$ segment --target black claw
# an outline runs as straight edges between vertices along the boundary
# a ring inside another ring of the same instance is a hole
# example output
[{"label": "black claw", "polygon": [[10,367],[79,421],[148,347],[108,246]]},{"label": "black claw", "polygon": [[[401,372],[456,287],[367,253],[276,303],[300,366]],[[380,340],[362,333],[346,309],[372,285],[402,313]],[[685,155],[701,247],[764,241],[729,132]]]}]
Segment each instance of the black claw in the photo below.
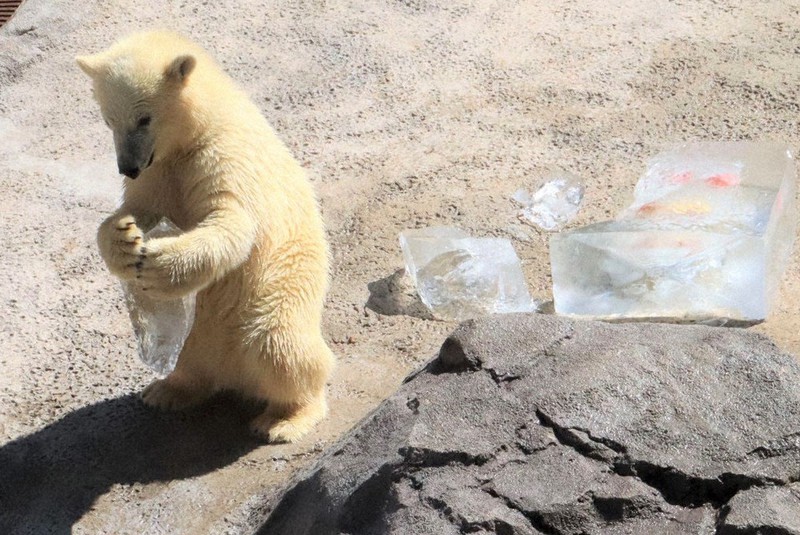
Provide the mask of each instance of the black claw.
[{"label": "black claw", "polygon": [[147,252],[147,251],[146,247],[142,247],[141,249],[141,253],[143,257]]},{"label": "black claw", "polygon": [[136,269],[141,270],[143,266],[143,262],[140,261],[135,264]]}]

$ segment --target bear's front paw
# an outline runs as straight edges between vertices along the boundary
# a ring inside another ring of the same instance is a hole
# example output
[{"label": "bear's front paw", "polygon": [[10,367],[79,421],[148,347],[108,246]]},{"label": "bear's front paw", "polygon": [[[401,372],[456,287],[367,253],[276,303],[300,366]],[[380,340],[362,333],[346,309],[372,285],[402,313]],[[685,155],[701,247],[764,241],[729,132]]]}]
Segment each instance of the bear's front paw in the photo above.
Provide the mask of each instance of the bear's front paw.
[{"label": "bear's front paw", "polygon": [[98,239],[102,256],[110,271],[119,278],[127,281],[135,279],[139,270],[138,265],[142,259],[144,239],[142,230],[137,226],[133,216],[127,215],[114,220],[108,220],[102,229]]},{"label": "bear's front paw", "polygon": [[182,297],[195,289],[188,279],[188,275],[178,268],[178,264],[170,250],[170,244],[174,242],[174,238],[160,238],[147,241],[141,248],[141,254],[135,266],[136,272],[135,278],[136,286],[153,298],[158,299],[174,299]]}]

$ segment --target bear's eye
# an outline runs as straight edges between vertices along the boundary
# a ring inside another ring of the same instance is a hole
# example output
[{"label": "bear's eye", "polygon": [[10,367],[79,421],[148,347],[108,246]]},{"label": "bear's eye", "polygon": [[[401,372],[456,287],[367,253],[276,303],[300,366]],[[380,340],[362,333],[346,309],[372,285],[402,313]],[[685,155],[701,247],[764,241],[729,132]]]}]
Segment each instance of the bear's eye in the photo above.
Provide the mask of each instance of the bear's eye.
[{"label": "bear's eye", "polygon": [[151,122],[151,117],[149,116],[143,116],[138,120],[137,125],[138,128],[142,128],[148,126]]}]

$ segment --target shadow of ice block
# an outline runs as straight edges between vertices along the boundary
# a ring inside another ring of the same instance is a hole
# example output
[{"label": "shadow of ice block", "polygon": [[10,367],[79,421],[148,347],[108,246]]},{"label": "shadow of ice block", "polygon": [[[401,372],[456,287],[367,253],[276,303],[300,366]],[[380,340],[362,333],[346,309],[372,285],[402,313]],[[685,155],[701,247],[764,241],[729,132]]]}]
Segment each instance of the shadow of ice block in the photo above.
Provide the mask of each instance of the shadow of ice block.
[{"label": "shadow of ice block", "polygon": [[793,245],[796,223],[796,172],[792,155],[786,146],[772,143],[730,142],[689,144],[661,154],[649,162],[647,171],[636,186],[634,202],[616,219],[551,236],[550,245],[555,311],[560,314],[603,319],[628,318],[654,318],[686,320],[730,319],[755,322],[767,318]]},{"label": "shadow of ice block", "polygon": [[458,229],[447,227],[433,227],[424,229],[405,231],[399,236],[407,271],[413,281],[421,300],[437,318],[460,321],[492,313],[529,312],[537,310],[537,305],[530,297],[518,258],[509,240],[496,238],[472,238]]}]

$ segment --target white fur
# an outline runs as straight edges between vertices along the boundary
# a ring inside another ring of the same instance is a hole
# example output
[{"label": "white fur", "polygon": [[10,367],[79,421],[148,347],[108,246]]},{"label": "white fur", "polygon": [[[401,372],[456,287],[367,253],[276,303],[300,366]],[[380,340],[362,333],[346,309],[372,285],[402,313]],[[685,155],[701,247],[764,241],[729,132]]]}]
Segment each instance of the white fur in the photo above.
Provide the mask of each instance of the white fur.
[{"label": "white fur", "polygon": [[[313,190],[303,171],[253,103],[200,47],[173,33],[159,31],[133,34],[98,55],[77,58],[79,66],[93,79],[95,96],[115,135],[132,128],[142,113],[153,116],[149,129],[155,149],[153,163],[134,180],[125,179],[123,206],[102,224],[97,235],[100,251],[111,272],[123,280],[136,281],[155,297],[174,298],[198,290],[196,320],[173,373],[147,387],[142,395],[147,404],[176,409],[198,403],[218,389],[231,389],[269,401],[266,411],[253,422],[253,427],[273,441],[295,441],[326,415],[325,384],[335,361],[320,332],[322,305],[327,286],[329,256],[321,218]],[[184,231],[180,236],[143,241],[142,235],[162,217],[167,217]]]}]

